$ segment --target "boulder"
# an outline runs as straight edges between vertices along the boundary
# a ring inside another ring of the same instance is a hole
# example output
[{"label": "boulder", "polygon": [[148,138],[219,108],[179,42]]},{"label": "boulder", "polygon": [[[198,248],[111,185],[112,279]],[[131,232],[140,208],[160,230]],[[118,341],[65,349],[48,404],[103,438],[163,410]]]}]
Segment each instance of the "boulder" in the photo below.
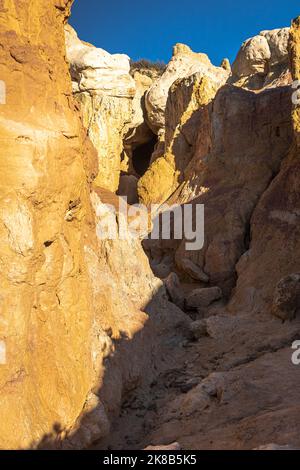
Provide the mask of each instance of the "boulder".
[{"label": "boulder", "polygon": [[172,268],[170,264],[165,262],[166,261],[163,261],[159,263],[151,263],[152,270],[155,276],[161,279],[164,279],[168,277],[171,273],[170,273]]},{"label": "boulder", "polygon": [[197,320],[191,323],[189,327],[189,333],[190,337],[194,340],[197,340],[201,338],[202,337],[207,336],[207,326],[206,321],[202,319],[203,320]]},{"label": "boulder", "polygon": [[143,450],[150,451],[164,451],[181,450],[181,447],[179,443],[177,442],[175,442],[168,445],[152,445],[148,446]]},{"label": "boulder", "polygon": [[272,314],[284,320],[292,320],[300,310],[300,273],[295,273],[287,276],[280,280],[275,289],[272,307]]},{"label": "boulder", "polygon": [[271,68],[275,65],[283,63],[288,66],[288,44],[289,40],[290,28],[286,26],[286,28],[270,30],[271,31],[263,31],[259,34],[267,39],[270,50],[271,55],[269,64]]},{"label": "boulder", "polygon": [[258,73],[266,76],[268,69],[268,65],[271,58],[271,53],[268,41],[266,37],[261,35],[258,35],[245,41],[242,46],[238,53],[237,57],[232,67],[232,72],[234,76],[243,77],[251,75]]},{"label": "boulder", "polygon": [[173,272],[168,275],[168,276],[164,281],[166,289],[169,295],[172,302],[180,308],[183,309],[184,305],[184,294],[181,288],[180,282],[177,274]]},{"label": "boulder", "polygon": [[120,177],[120,181],[118,190],[117,194],[120,196],[126,196],[127,198],[127,203],[130,204],[137,204],[138,202],[138,198],[137,189],[138,179],[133,175],[127,175],[125,174]]},{"label": "boulder", "polygon": [[178,267],[180,267],[183,272],[184,272],[194,280],[206,283],[209,282],[209,278],[207,274],[202,271],[201,268],[194,263],[190,259],[186,258],[182,258],[178,263]]},{"label": "boulder", "polygon": [[281,451],[298,450],[300,450],[295,447],[289,445],[289,444],[281,445],[272,443],[270,444],[261,445],[253,450],[266,451]]},{"label": "boulder", "polygon": [[186,306],[189,308],[205,308],[209,306],[213,302],[220,299],[222,296],[222,290],[218,287],[209,287],[205,288],[194,289],[186,298]]}]

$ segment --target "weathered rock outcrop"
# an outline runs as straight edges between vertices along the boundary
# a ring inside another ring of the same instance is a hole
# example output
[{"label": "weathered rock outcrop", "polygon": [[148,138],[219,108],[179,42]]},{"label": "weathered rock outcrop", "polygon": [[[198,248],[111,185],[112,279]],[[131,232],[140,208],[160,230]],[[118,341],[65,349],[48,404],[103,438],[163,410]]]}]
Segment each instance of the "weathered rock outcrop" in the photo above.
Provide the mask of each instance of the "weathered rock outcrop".
[{"label": "weathered rock outcrop", "polygon": [[[293,108],[293,122],[295,134],[295,141],[288,155],[282,163],[280,171],[264,193],[256,207],[251,219],[251,242],[249,250],[244,254],[237,265],[238,279],[236,291],[230,305],[231,310],[241,309],[252,312],[261,311],[267,308],[271,309],[276,287],[280,280],[286,276],[299,272],[299,258],[300,248],[299,225],[300,203],[299,187],[300,175],[299,150],[299,104]],[[298,80],[300,76],[300,22],[298,18],[293,23],[290,34],[290,56],[293,79]]]},{"label": "weathered rock outcrop", "polygon": [[98,153],[98,175],[94,184],[115,192],[119,189],[119,193],[130,197],[135,188],[129,188],[129,193],[124,193],[124,184],[120,184],[120,174],[137,176],[133,163],[133,152],[137,147],[150,142],[154,136],[147,123],[147,115],[145,107],[145,94],[159,76],[155,70],[131,69],[129,57],[123,54],[116,54],[112,55],[102,49],[95,47],[80,40],[71,25],[65,25],[67,55],[70,65],[74,95],[79,104],[83,118],[83,122]]},{"label": "weathered rock outcrop", "polygon": [[287,276],[280,280],[275,289],[272,307],[272,313],[283,320],[293,320],[300,312],[300,273],[295,273]]},{"label": "weathered rock outcrop", "polygon": [[[208,275],[213,285],[220,285],[228,294],[235,283],[235,267],[241,256],[247,250],[250,238],[249,226],[252,213],[262,195],[279,169],[281,162],[287,154],[292,142],[291,107],[291,89],[287,87],[279,87],[265,90],[258,93],[227,85],[218,92],[213,104],[213,112],[207,112],[207,120],[201,123],[197,149],[193,158],[185,171],[185,179],[170,201],[185,203],[192,199],[192,204],[205,204],[205,241],[203,249],[199,251],[186,251],[185,247],[186,241],[182,242],[176,254],[177,265],[182,269],[182,260],[189,258]],[[206,133],[201,131],[204,126],[210,130]]]},{"label": "weathered rock outcrop", "polygon": [[64,59],[65,51],[63,27],[72,2],[66,0],[43,2],[33,0],[29,11],[27,1],[0,2],[1,79],[6,82],[7,96],[6,105],[0,105],[0,126],[2,158],[0,191],[1,195],[1,242],[0,246],[1,268],[1,335],[6,347],[6,364],[0,366],[1,409],[0,414],[0,448],[26,448],[46,434],[58,423],[64,429],[71,428],[82,411],[93,382],[93,369],[91,353],[93,314],[91,307],[89,279],[84,264],[84,245],[90,234],[92,220],[83,156],[93,171],[88,171],[89,179],[94,171],[95,154],[84,143],[85,137],[74,108],[68,69]]},{"label": "weathered rock outcrop", "polygon": [[[135,82],[129,73],[130,69],[129,56],[118,54],[112,55],[105,51],[83,42],[79,39],[74,29],[67,25],[65,29],[66,35],[67,58],[70,63],[70,67],[73,84],[73,93],[80,104],[84,125],[88,130],[88,134],[98,153],[99,169],[95,183],[114,192],[118,189],[120,173],[122,166],[121,161],[123,149],[123,140],[129,130],[133,112],[133,99],[136,93]],[[136,126],[140,126],[140,117],[136,111],[134,117]]]},{"label": "weathered rock outcrop", "polygon": [[146,94],[146,101],[147,119],[152,130],[159,134],[159,145],[148,170],[140,180],[138,186],[138,190],[140,201],[145,204],[160,204],[167,200],[183,180],[183,170],[191,159],[193,155],[196,135],[206,109],[214,97],[219,87],[225,83],[230,73],[223,68],[213,66],[206,54],[194,53],[189,47],[182,44],[178,44],[174,47],[173,56],[161,78],[155,82]]},{"label": "weathered rock outcrop", "polygon": [[146,98],[146,107],[148,115],[148,121],[153,131],[156,132],[165,126],[165,112],[168,96],[168,92],[172,84],[178,79],[187,77],[197,72],[203,76],[206,76],[220,86],[225,82],[229,73],[222,68],[213,66],[206,54],[193,52],[187,45],[181,44],[175,44],[173,52],[173,56],[161,78],[154,83],[147,93]]},{"label": "weathered rock outcrop", "polygon": [[268,86],[273,86],[279,83],[284,84],[288,84],[291,78],[288,69],[289,62],[288,59],[288,50],[289,28],[282,28],[269,31],[263,31],[258,35],[247,40],[243,43],[235,61],[232,66],[232,83],[251,89],[259,89]]},{"label": "weathered rock outcrop", "polygon": [[[156,203],[183,204],[193,200],[193,204],[205,203],[205,245],[200,251],[185,252],[186,239],[182,242],[176,253],[176,262],[179,269],[188,274],[182,262],[188,259],[215,284],[221,286],[228,295],[236,280],[236,264],[247,250],[250,239],[250,220],[257,203],[278,171],[291,146],[293,135],[291,121],[291,88],[283,84],[291,82],[287,52],[287,36],[289,28],[264,32],[255,40],[245,43],[233,68],[235,74],[234,85],[226,85],[217,91],[218,87],[214,82],[198,73],[177,81],[170,87],[165,113],[165,155],[156,159],[138,183],[139,199],[147,204]],[[263,76],[265,81],[259,85],[260,89],[252,91],[248,82],[235,80],[238,74],[245,78]],[[258,70],[261,65],[257,58],[261,54],[263,41],[267,42],[269,55],[265,66],[267,73]],[[167,250],[175,248],[174,239],[168,246],[167,242],[153,244]],[[271,87],[266,84],[271,76],[273,81]],[[288,80],[282,79],[283,70]]]},{"label": "weathered rock outcrop", "polygon": [[[182,272],[172,273],[165,281],[170,298],[175,302],[182,301],[182,289],[186,291],[185,302],[193,310],[189,313],[194,320],[189,326],[185,343],[175,351],[174,365],[153,384],[150,396],[141,391],[133,395],[112,434],[110,444],[117,448],[144,448],[148,445],[166,445],[175,441],[184,449],[221,449],[298,448],[300,444],[298,418],[300,406],[299,395],[300,377],[295,368],[299,361],[299,239],[299,218],[300,210],[299,191],[300,171],[299,167],[300,123],[299,100],[292,111],[292,92],[290,71],[286,70],[287,81],[274,71],[275,81],[267,82],[266,69],[273,63],[272,52],[265,66],[264,51],[259,46],[252,65],[258,67],[258,73],[252,71],[244,83],[228,84],[221,88],[197,125],[199,136],[194,153],[184,171],[184,180],[170,198],[169,202],[182,202],[205,203],[205,243],[202,251],[188,252],[182,243],[176,254],[177,265],[198,285],[186,284]],[[300,18],[292,24],[290,39],[291,72],[294,80],[300,79]],[[224,293],[231,297],[229,305],[223,299],[218,301],[221,293],[216,284],[221,285]],[[154,245],[153,249],[163,260],[163,246]],[[269,35],[277,37],[277,32],[266,33],[268,45],[272,49]],[[174,250],[174,239],[164,248]],[[277,66],[282,52],[273,57]],[[195,309],[204,301],[204,312]],[[246,82],[249,77],[255,77],[254,83]],[[260,73],[265,78],[255,83]],[[128,437],[129,426],[134,429]],[[261,38],[257,44],[266,44]]]},{"label": "weathered rock outcrop", "polygon": [[[178,191],[180,191],[185,201],[197,196],[197,191],[187,187],[179,187],[183,182],[187,181],[186,174],[193,171],[193,167],[196,163],[200,146],[202,154],[209,153],[210,138],[212,124],[209,116],[211,104],[214,100],[217,90],[227,82],[245,89],[262,90],[266,88],[282,86],[291,84],[291,76],[288,65],[288,47],[289,28],[264,31],[258,35],[246,41],[242,46],[232,67],[232,77],[228,67],[224,68],[213,67],[205,54],[195,54],[187,46],[177,45],[174,49],[174,55],[161,78],[155,82],[146,95],[146,108],[148,112],[148,119],[154,131],[159,130],[160,138],[163,142],[163,149],[153,161],[149,169],[139,182],[138,189],[140,199],[144,204],[157,203],[163,203],[175,192],[172,202],[179,201]],[[199,172],[197,167],[196,178]],[[256,114],[254,109],[251,113]],[[197,155],[191,163],[195,154]]]},{"label": "weathered rock outcrop", "polygon": [[[146,379],[150,381],[161,338],[167,337],[169,328],[186,320],[184,314],[167,300],[164,285],[155,279],[138,240],[103,240],[99,237],[98,224],[112,208],[116,201],[110,193],[90,190],[90,184],[98,173],[96,153],[83,128],[72,94],[71,81],[65,55],[64,25],[69,14],[72,0],[31,1],[31,10],[24,0],[14,0],[0,4],[0,35],[1,53],[0,76],[7,88],[6,105],[0,105],[0,138],[2,154],[6,157],[1,159],[0,202],[1,316],[0,331],[1,349],[0,380],[0,447],[13,449],[48,445],[80,448],[105,435],[109,428],[109,418],[118,412],[122,394],[142,381],[144,368],[149,372]],[[97,71],[85,70],[93,53],[98,57],[99,52],[89,46],[83,52],[83,57],[75,53],[82,93],[89,93],[98,83]],[[112,212],[111,229],[119,224]],[[100,184],[104,186],[108,183],[104,174]],[[100,53],[104,62],[112,59]],[[171,346],[166,340],[165,351]],[[147,339],[144,343],[144,326]],[[115,89],[119,86],[116,76]]]},{"label": "weathered rock outcrop", "polygon": [[165,111],[164,154],[153,161],[149,168],[138,184],[138,191],[140,199],[144,204],[161,204],[169,198],[183,181],[186,168],[194,155],[198,139],[202,141],[200,145],[205,146],[209,141],[209,133],[207,113],[221,83],[199,72],[185,78],[176,80],[172,85],[170,89]]},{"label": "weathered rock outcrop", "polygon": [[[156,246],[160,259],[155,268],[165,282],[154,277],[138,238],[118,232],[127,228],[128,205],[117,215],[119,200],[110,190],[118,189],[123,145],[135,145],[149,138],[143,99],[150,82],[141,77],[137,93],[126,56],[114,56],[80,41],[73,30],[66,26],[67,52],[65,45],[65,26],[73,0],[31,1],[29,10],[26,0],[3,0],[0,4],[0,78],[5,83],[6,99],[0,101],[0,146],[3,157],[0,164],[0,448],[12,449],[44,447],[82,448],[98,440],[98,446],[147,448],[149,444],[175,448],[257,448],[271,443],[299,448],[299,378],[291,358],[291,346],[299,335],[300,177],[300,105],[292,106],[290,80],[287,64],[287,29],[264,32],[244,44],[233,67],[235,84],[224,84],[230,74],[228,64],[214,68],[204,54],[194,54],[185,46],[177,45],[167,71],[147,92],[148,119],[153,131],[160,133],[160,146],[149,170],[137,184],[142,202],[205,203],[205,238],[203,250],[187,251],[185,241],[170,240],[169,251]],[[300,80],[300,19],[296,19],[290,31],[289,48],[292,79]],[[111,422],[119,414],[123,398],[127,407],[110,434]],[[103,237],[104,226],[110,230],[111,238]],[[176,251],[176,268],[170,251]],[[138,180],[131,174],[132,188]],[[133,190],[130,203],[137,200]]]}]

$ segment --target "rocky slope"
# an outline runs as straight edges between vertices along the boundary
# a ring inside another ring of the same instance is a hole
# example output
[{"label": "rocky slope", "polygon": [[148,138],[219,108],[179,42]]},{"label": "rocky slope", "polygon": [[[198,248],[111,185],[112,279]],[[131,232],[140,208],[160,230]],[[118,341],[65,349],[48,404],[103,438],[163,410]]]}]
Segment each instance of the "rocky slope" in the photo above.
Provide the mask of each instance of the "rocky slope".
[{"label": "rocky slope", "polygon": [[[261,51],[255,40],[244,43],[233,70],[245,60],[245,74],[238,78],[231,75],[228,84],[220,89],[207,108],[195,107],[201,117],[193,130],[197,138],[192,157],[184,150],[177,160],[179,167],[186,156],[189,160],[184,172],[184,180],[169,199],[168,203],[204,203],[206,221],[204,249],[194,252],[185,252],[184,242],[162,240],[146,244],[151,253],[153,266],[163,277],[176,268],[180,278],[173,273],[165,280],[169,294],[175,303],[183,305],[193,320],[186,339],[176,349],[176,364],[152,383],[151,396],[143,389],[132,393],[124,405],[120,420],[115,423],[109,444],[114,448],[141,448],[150,445],[164,445],[174,442],[182,449],[246,449],[286,447],[299,449],[299,399],[297,393],[300,384],[297,366],[292,363],[293,343],[300,335],[299,313],[300,309],[298,228],[299,206],[299,105],[292,107],[292,79],[299,79],[300,24],[298,19],[293,22],[287,45],[287,29],[262,34],[268,41],[270,52],[259,62]],[[190,84],[197,81],[195,75],[174,84],[168,97],[167,109],[173,109],[173,120]],[[172,122],[171,116],[166,111],[166,129]],[[223,300],[219,301],[220,295],[214,285],[222,287]],[[254,48],[251,53],[243,55],[249,44]],[[188,102],[191,107],[194,101],[192,92]],[[177,97],[172,107],[173,89]],[[177,268],[171,259],[174,252]],[[290,52],[288,65],[287,47]],[[187,123],[192,126],[193,118]]]}]

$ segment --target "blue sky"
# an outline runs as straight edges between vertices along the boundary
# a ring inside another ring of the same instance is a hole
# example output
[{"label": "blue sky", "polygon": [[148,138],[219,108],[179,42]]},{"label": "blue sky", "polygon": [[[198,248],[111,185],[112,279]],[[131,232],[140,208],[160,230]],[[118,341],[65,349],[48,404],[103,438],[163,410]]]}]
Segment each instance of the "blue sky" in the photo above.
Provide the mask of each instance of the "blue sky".
[{"label": "blue sky", "polygon": [[233,0],[86,0],[75,0],[70,22],[77,31],[80,38],[112,53],[126,53],[134,60],[141,58],[168,61],[171,55],[173,45],[177,42],[182,42],[189,45],[196,52],[206,52],[214,64],[219,65],[223,57],[227,57],[232,61],[235,57],[241,43],[246,39],[265,29],[272,29],[291,25],[290,20],[300,14],[300,7],[299,0],[250,0],[248,2]]}]

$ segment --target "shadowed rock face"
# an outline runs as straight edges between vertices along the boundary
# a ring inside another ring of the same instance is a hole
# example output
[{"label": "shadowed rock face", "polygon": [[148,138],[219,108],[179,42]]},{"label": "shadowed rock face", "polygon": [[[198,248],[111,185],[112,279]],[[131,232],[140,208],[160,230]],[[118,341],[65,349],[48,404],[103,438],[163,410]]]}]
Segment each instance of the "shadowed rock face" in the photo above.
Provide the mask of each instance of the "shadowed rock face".
[{"label": "shadowed rock face", "polygon": [[[271,308],[277,285],[281,279],[299,271],[299,234],[300,201],[299,188],[300,174],[299,151],[299,106],[295,106],[292,113],[295,134],[294,143],[289,153],[282,163],[279,173],[269,186],[256,207],[251,220],[251,242],[249,250],[237,265],[238,279],[236,292],[230,305],[231,309],[241,309],[251,311],[260,311],[265,308]],[[289,44],[291,69],[294,80],[300,79],[299,69],[300,57],[299,53],[300,47],[300,31],[299,18],[293,22],[290,34]]]},{"label": "shadowed rock face", "polygon": [[[207,114],[206,127],[210,132],[205,138],[211,140],[206,144],[201,131],[194,156],[185,172],[185,180],[172,198],[172,202],[188,202],[191,198],[193,204],[201,203],[205,205],[205,242],[202,250],[189,252],[185,250],[186,241],[184,240],[176,253],[177,264],[181,267],[181,259],[188,257],[208,275],[213,285],[218,284],[228,295],[235,282],[236,276],[235,271],[236,265],[243,253],[247,252],[250,239],[250,223],[252,214],[260,198],[278,171],[281,163],[288,153],[292,142],[291,105],[291,91],[289,87],[280,87],[256,93],[228,85],[219,91],[213,103],[212,110]],[[201,127],[206,126],[202,121]]]}]

